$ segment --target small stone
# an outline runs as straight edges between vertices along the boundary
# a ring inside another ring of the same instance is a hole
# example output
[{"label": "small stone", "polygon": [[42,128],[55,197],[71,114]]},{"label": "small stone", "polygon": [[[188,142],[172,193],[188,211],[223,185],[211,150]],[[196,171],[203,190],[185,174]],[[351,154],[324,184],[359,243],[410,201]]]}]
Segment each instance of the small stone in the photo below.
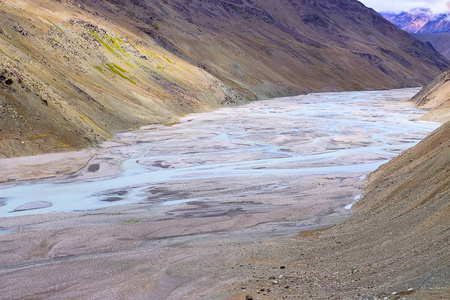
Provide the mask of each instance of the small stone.
[{"label": "small stone", "polygon": [[280,269],[286,269],[286,266],[280,266]]},{"label": "small stone", "polygon": [[270,280],[272,280],[276,278],[276,277],[272,275],[272,276],[269,277]]},{"label": "small stone", "polygon": [[245,300],[253,300],[253,297],[250,295],[246,295]]}]

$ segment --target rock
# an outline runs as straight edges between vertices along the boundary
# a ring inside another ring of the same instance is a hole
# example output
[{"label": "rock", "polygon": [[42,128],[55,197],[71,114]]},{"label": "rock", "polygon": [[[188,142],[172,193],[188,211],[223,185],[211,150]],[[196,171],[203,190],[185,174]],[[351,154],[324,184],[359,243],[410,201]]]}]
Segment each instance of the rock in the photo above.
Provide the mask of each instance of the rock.
[{"label": "rock", "polygon": [[98,164],[93,164],[88,167],[88,172],[95,172],[99,170],[100,169],[100,165]]},{"label": "rock", "polygon": [[253,297],[250,295],[246,295],[245,300],[253,300]]}]

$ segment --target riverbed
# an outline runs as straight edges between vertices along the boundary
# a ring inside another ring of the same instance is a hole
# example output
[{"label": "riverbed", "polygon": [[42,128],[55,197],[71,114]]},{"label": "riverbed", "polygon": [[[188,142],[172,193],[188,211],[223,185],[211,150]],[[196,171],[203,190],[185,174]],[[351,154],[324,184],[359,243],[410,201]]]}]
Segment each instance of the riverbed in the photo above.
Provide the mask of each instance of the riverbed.
[{"label": "riverbed", "polygon": [[[56,284],[69,284],[76,295],[84,297],[89,289],[93,298],[110,296],[93,292],[109,285],[111,293],[133,277],[130,291],[138,288],[149,299],[178,298],[189,283],[192,290],[202,286],[202,275],[175,275],[174,263],[203,260],[207,264],[220,253],[230,258],[247,243],[292,235],[300,231],[338,223],[352,215],[351,205],[362,196],[367,174],[403,151],[415,145],[440,124],[417,120],[425,113],[406,101],[420,89],[401,90],[312,94],[253,102],[245,106],[225,108],[216,111],[174,118],[174,122],[166,125],[152,125],[120,134],[96,147],[75,153],[58,154],[54,160],[48,156],[0,160],[1,174],[6,181],[0,185],[1,238],[9,242],[4,244],[1,260],[2,272],[2,294],[28,296],[34,293],[36,283],[23,281],[44,270],[48,276],[39,282],[39,291],[44,295]],[[87,289],[80,292],[80,276],[91,280]],[[8,287],[22,280],[21,286],[13,290]],[[120,277],[107,277],[120,269]],[[67,274],[61,277],[62,269],[71,269]],[[32,172],[37,179],[26,180]],[[145,276],[136,269],[146,268]]]},{"label": "riverbed", "polygon": [[[178,205],[192,201],[207,203],[217,201],[216,197],[254,200],[258,194],[283,194],[295,202],[301,202],[311,194],[303,188],[294,191],[295,186],[309,178],[320,176],[331,178],[338,191],[339,181],[361,178],[402,151],[414,145],[437,126],[433,123],[416,121],[423,114],[410,104],[398,101],[403,94],[413,95],[417,89],[402,91],[331,93],[317,94],[255,102],[245,106],[222,109],[215,112],[185,116],[170,126],[150,126],[117,135],[115,139],[98,146],[103,150],[90,160],[86,167],[73,174],[42,182],[34,181],[3,189],[1,193],[4,204],[0,209],[1,217],[40,213],[84,211],[120,205],[139,204],[153,207],[156,212],[161,206]],[[348,191],[342,195],[338,205],[346,205],[362,191],[358,190],[356,195]],[[285,204],[278,201],[271,205]],[[64,158],[58,162],[64,165]]]}]

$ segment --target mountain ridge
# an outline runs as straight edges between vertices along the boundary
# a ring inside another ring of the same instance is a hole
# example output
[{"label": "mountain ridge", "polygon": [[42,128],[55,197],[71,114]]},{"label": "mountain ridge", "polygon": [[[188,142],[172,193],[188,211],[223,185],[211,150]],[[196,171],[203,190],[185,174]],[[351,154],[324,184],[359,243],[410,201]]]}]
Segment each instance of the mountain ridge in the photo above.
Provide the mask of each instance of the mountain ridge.
[{"label": "mountain ridge", "polygon": [[383,12],[379,13],[385,18],[397,26],[406,31],[412,33],[418,33],[424,34],[450,32],[450,15],[442,13],[440,14],[433,14],[430,9],[416,8],[418,9],[413,9],[407,12],[395,13]]}]

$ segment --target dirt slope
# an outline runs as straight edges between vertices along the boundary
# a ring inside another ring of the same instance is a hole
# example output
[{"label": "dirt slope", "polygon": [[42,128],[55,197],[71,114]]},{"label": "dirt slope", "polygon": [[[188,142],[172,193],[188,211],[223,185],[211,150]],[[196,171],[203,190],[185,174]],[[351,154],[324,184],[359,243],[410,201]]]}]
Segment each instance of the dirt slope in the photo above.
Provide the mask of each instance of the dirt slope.
[{"label": "dirt slope", "polygon": [[355,0],[334,1],[328,0],[235,1],[203,0],[188,1],[74,0],[55,1],[31,0],[2,1],[0,5],[0,127],[1,131],[0,158],[68,150],[94,144],[119,131],[151,123],[171,123],[176,115],[213,109],[221,106],[238,104],[253,99],[296,94],[313,91],[399,88],[424,84],[449,67],[449,63],[428,44],[416,40]]},{"label": "dirt slope", "polygon": [[431,109],[431,111],[425,115],[422,119],[430,121],[441,122],[445,122],[450,121],[450,71],[444,73],[440,75],[429,84],[422,89],[418,94],[410,100],[416,103],[417,107],[427,109]]}]

